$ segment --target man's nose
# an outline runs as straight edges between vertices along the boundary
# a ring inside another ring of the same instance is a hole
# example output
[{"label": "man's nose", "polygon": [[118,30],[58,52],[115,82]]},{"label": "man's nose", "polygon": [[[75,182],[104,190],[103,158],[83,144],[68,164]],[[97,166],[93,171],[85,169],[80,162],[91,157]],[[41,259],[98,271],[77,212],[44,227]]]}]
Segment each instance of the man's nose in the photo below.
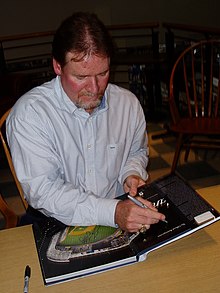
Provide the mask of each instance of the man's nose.
[{"label": "man's nose", "polygon": [[97,77],[90,77],[90,79],[88,81],[87,90],[88,90],[92,93],[98,93],[98,86],[99,88],[98,84],[98,80]]}]

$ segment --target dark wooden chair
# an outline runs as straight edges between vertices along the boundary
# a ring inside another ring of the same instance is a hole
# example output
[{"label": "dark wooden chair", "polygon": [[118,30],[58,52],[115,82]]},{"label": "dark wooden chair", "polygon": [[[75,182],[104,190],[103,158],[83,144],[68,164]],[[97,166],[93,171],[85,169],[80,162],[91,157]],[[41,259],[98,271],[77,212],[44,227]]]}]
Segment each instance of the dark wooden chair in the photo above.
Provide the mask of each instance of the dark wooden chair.
[{"label": "dark wooden chair", "polygon": [[22,202],[25,209],[26,210],[28,206],[23,194],[23,191],[19,182],[16,175],[13,164],[10,152],[5,135],[5,123],[8,116],[10,112],[10,109],[5,112],[5,113],[0,119],[0,139],[2,143],[3,148],[8,162],[9,167],[14,179],[16,185],[19,192],[20,197]]},{"label": "dark wooden chair", "polygon": [[16,227],[18,222],[18,217],[14,212],[9,206],[0,193],[0,212],[3,216],[5,220],[4,227],[5,229],[10,228]]},{"label": "dark wooden chair", "polygon": [[177,166],[182,148],[186,147],[185,160],[186,162],[191,148],[204,148],[208,149],[215,148],[220,148],[220,60],[220,40],[205,40],[193,44],[184,50],[175,63],[172,70],[170,80],[170,93],[169,97],[170,109],[172,119],[170,129],[177,137],[177,141],[175,153],[171,169],[171,173],[175,171]]}]

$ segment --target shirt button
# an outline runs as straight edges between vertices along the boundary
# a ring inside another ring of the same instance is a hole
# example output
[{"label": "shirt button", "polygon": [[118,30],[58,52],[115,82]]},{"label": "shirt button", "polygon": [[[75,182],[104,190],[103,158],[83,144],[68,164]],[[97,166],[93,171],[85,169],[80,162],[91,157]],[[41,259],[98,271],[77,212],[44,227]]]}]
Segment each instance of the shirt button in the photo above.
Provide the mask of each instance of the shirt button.
[{"label": "shirt button", "polygon": [[91,144],[88,144],[87,147],[89,149],[91,149]]}]

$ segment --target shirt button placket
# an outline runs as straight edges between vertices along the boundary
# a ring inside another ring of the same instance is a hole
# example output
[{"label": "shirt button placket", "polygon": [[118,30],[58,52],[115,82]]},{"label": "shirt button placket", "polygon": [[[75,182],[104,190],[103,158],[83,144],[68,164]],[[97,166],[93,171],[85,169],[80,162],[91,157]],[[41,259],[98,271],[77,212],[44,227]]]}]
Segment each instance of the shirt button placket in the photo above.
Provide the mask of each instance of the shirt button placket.
[{"label": "shirt button placket", "polygon": [[86,149],[87,155],[87,188],[94,191],[96,190],[95,185],[96,180],[95,179],[95,167],[94,146],[95,140],[93,128],[92,118],[90,117],[88,121],[87,128],[87,151]]}]

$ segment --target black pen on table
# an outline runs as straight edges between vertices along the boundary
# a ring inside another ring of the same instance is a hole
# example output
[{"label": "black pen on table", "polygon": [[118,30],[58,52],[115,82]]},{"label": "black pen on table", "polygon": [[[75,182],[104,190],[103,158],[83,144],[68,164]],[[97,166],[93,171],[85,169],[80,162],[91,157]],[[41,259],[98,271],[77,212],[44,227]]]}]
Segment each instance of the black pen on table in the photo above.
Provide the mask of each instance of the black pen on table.
[{"label": "black pen on table", "polygon": [[[148,206],[147,206],[140,201],[136,198],[132,196],[129,194],[127,194],[128,199],[129,199],[135,204],[143,208],[148,208]],[[168,223],[168,221],[164,219],[165,220],[161,220],[165,223]]]},{"label": "black pen on table", "polygon": [[26,293],[28,293],[29,285],[29,281],[31,274],[31,270],[30,266],[27,265],[25,269],[24,280],[24,288],[23,292]]}]

